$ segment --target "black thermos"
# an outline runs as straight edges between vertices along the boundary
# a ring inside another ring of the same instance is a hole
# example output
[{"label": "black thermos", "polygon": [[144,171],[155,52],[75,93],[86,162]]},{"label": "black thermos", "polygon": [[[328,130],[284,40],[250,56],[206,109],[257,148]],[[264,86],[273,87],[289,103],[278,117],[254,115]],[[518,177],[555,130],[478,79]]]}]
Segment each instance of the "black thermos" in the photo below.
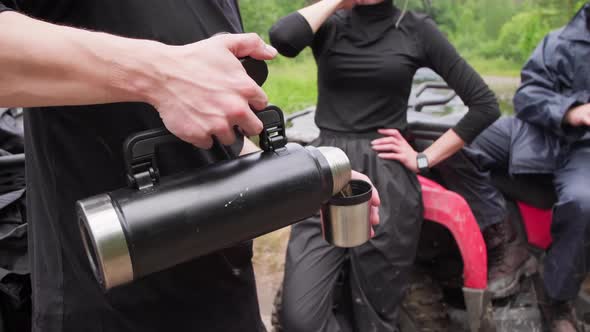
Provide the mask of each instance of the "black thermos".
[{"label": "black thermos", "polygon": [[155,144],[175,138],[156,132],[149,132],[134,136],[127,142],[125,152],[128,157],[129,187],[78,201],[77,205],[80,227],[89,259],[99,283],[107,290],[150,274],[239,243],[294,223],[315,214],[322,204],[326,202],[349,182],[351,171],[349,160],[343,152],[336,148],[317,148],[285,143],[283,119],[279,109],[271,108],[261,114],[267,117],[261,143],[264,151],[221,162],[202,168],[159,178],[157,169],[151,161]]}]

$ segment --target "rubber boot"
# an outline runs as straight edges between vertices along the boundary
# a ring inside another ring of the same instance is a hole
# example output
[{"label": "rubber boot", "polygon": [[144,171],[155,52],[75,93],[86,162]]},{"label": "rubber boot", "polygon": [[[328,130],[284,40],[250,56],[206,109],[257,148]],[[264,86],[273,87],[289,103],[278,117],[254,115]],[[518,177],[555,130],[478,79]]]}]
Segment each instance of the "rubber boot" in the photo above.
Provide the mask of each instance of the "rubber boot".
[{"label": "rubber boot", "polygon": [[527,275],[532,275],[536,270],[536,262],[529,252],[525,242],[521,240],[508,219],[506,219],[502,222],[491,226],[485,229],[483,233],[488,252],[488,290],[491,292],[494,299],[503,298],[510,296],[518,292],[521,277]]}]

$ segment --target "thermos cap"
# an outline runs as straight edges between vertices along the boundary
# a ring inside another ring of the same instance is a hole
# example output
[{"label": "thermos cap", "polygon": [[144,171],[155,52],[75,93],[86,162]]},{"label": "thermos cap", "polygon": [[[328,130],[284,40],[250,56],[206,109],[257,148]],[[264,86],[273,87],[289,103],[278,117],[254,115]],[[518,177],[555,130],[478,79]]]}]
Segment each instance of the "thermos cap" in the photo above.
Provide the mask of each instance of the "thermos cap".
[{"label": "thermos cap", "polygon": [[351,180],[351,165],[349,159],[345,153],[345,152],[338,148],[332,147],[317,147],[318,151],[324,156],[331,170],[332,177],[333,183],[333,190],[332,194],[335,195],[339,193]]},{"label": "thermos cap", "polygon": [[109,195],[105,194],[96,196],[77,202],[77,206],[79,225],[84,245],[94,273],[99,282],[104,289],[109,289],[129,282],[134,279],[133,269],[127,242],[120,220]]}]

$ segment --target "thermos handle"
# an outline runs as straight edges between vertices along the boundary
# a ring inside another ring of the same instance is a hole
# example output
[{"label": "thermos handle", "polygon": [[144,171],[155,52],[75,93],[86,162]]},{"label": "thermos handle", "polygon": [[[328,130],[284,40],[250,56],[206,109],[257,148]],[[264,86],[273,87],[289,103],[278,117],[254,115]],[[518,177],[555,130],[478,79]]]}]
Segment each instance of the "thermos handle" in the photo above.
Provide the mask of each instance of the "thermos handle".
[{"label": "thermos handle", "polygon": [[281,109],[276,106],[271,105],[264,110],[256,113],[256,114],[263,124],[263,129],[259,135],[259,145],[263,151],[273,151],[282,148],[287,144],[286,129],[284,118],[284,115]]},{"label": "thermos handle", "polygon": [[130,187],[141,189],[152,186],[159,178],[159,173],[155,162],[156,152],[156,148],[160,145],[168,143],[185,143],[172,134],[165,128],[159,128],[144,131],[133,134],[126,139],[123,146],[123,152],[126,166],[127,176],[127,180]]},{"label": "thermos handle", "polygon": [[[155,163],[155,150],[157,146],[167,143],[184,143],[173,135],[165,128],[144,131],[134,134],[127,138],[124,144],[123,150],[126,166],[128,178],[128,183],[132,187],[141,189],[152,185],[159,180],[159,173]],[[282,111],[276,107],[272,106],[263,111],[256,113],[266,128],[264,129],[260,136],[261,145],[264,150],[274,149],[277,144],[277,135],[285,136],[284,123]],[[268,65],[263,61],[254,59],[250,57],[239,59],[248,75],[261,87],[268,77]],[[267,127],[280,128],[270,134],[265,132]],[[285,142],[281,147],[287,143]]]},{"label": "thermos handle", "polygon": [[[124,143],[123,150],[126,165],[128,184],[134,188],[141,189],[152,186],[159,178],[159,172],[155,163],[156,149],[159,145],[170,143],[176,143],[187,144],[165,129],[167,128],[159,128],[136,133],[127,138]],[[269,106],[264,110],[255,113],[263,124],[263,129],[259,136],[260,146],[264,151],[272,151],[277,150],[285,146],[287,142],[283,112],[277,106]]]}]

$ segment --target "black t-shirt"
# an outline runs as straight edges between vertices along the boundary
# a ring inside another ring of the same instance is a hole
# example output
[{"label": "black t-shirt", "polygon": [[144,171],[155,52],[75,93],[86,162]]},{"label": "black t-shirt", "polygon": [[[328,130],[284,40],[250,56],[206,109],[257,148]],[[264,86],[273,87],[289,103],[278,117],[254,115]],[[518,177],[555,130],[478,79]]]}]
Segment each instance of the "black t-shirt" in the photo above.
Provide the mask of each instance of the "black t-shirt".
[{"label": "black t-shirt", "polygon": [[320,128],[341,132],[369,132],[381,128],[395,128],[403,130],[407,127],[406,112],[414,74],[419,67],[429,67],[443,77],[469,108],[469,112],[454,129],[463,140],[469,142],[500,116],[499,108],[494,95],[480,77],[460,56],[431,19],[424,15],[408,11],[397,28],[396,23],[401,13],[389,0],[379,4],[370,6],[357,6],[353,10],[337,12],[326,21],[315,34],[304,17],[297,12],[283,18],[274,25],[270,32],[271,42],[283,55],[294,56],[307,46],[311,46],[318,66],[318,84],[319,94],[317,106],[316,123]]},{"label": "black t-shirt", "polygon": [[[75,216],[74,204],[77,200],[126,186],[121,144],[127,136],[138,131],[163,126],[156,111],[149,105],[137,103],[118,104],[30,109],[25,113],[26,137],[26,167],[31,248],[32,280],[34,292],[34,331],[52,332],[57,331],[91,332],[134,331],[257,331],[262,329],[251,262],[251,243],[222,251],[156,274],[104,294],[92,274],[83,247]],[[181,45],[201,40],[219,32],[238,32],[242,30],[236,0],[110,0],[0,0],[7,5],[29,15],[50,22],[132,37],[157,40],[169,44]],[[173,156],[173,164],[199,166],[236,156],[243,145],[241,141],[230,147],[216,146],[210,151],[199,150]]]}]

